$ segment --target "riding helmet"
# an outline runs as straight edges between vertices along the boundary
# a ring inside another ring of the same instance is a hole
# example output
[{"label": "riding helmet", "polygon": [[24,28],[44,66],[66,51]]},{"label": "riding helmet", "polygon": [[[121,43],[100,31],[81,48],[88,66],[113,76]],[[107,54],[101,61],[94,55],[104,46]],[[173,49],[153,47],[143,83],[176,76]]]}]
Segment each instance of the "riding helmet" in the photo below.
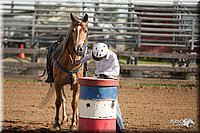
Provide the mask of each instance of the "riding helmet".
[{"label": "riding helmet", "polygon": [[92,55],[93,59],[97,61],[101,60],[106,57],[106,56],[108,52],[108,46],[104,43],[97,43],[93,49],[92,51]]}]

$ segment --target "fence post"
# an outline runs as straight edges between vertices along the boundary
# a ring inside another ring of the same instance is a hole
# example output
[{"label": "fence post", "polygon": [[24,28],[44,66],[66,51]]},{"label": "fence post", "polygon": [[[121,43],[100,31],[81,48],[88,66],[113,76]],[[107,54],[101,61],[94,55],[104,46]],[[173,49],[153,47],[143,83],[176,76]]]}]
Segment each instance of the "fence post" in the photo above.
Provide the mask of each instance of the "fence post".
[{"label": "fence post", "polygon": [[192,20],[192,33],[191,46],[191,50],[194,50],[194,39],[195,25],[195,21],[193,17]]},{"label": "fence post", "polygon": [[139,13],[138,18],[139,26],[138,39],[138,48],[140,48],[141,38],[141,17]]}]

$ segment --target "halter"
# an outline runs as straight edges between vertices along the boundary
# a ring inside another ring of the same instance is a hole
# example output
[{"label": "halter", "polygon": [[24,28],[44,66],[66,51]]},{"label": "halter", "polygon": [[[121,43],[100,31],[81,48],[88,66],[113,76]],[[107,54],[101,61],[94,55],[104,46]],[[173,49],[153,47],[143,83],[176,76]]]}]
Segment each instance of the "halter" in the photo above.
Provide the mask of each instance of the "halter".
[{"label": "halter", "polygon": [[57,60],[56,62],[56,66],[58,67],[63,71],[71,75],[74,75],[72,74],[76,73],[81,70],[84,65],[83,62],[79,68],[72,71],[70,71],[62,66]]},{"label": "halter", "polygon": [[[79,68],[72,71],[69,70],[65,68],[59,63],[58,59],[56,59],[56,66],[62,70],[63,71],[67,73],[71,76],[75,73],[76,73],[82,69],[84,65],[84,64],[83,62]],[[84,48],[83,55],[85,55],[87,51],[87,44],[84,44]],[[69,52],[68,46],[67,48],[68,52]],[[54,57],[55,57],[55,56],[54,55]]]},{"label": "halter", "polygon": [[[67,73],[71,76],[75,73],[76,73],[81,70],[84,65],[84,63],[81,64],[81,65],[78,69],[74,70],[71,71],[65,68],[59,63],[58,58],[56,58],[56,66],[62,70],[62,71]],[[87,44],[83,44],[83,50],[80,54],[83,56],[86,54],[87,50]],[[66,48],[69,54],[69,56],[71,59],[72,60],[71,56],[70,55],[70,51],[68,47],[70,45],[67,45]],[[74,18],[71,18],[73,22],[74,20],[75,22]],[[78,21],[79,23],[79,20],[75,20]],[[66,43],[68,42],[63,42]],[[54,57],[55,59],[55,56]]]},{"label": "halter", "polygon": [[[81,70],[84,65],[83,62],[79,68],[72,71],[69,70],[65,68],[59,63],[58,59],[56,59],[56,66],[62,70],[63,71],[69,74],[70,76],[74,74],[75,73],[76,73]],[[68,46],[67,48],[68,52],[69,52]]]}]

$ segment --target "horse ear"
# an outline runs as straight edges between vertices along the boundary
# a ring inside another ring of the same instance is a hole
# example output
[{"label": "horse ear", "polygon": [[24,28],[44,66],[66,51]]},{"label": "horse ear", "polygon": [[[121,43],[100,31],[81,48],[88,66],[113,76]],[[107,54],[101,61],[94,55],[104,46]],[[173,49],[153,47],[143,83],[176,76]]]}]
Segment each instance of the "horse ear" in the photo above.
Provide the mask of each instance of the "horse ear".
[{"label": "horse ear", "polygon": [[75,23],[76,19],[72,13],[70,13],[70,17],[73,23],[74,21]]},{"label": "horse ear", "polygon": [[82,19],[82,21],[86,23],[88,20],[88,15],[86,13]]}]

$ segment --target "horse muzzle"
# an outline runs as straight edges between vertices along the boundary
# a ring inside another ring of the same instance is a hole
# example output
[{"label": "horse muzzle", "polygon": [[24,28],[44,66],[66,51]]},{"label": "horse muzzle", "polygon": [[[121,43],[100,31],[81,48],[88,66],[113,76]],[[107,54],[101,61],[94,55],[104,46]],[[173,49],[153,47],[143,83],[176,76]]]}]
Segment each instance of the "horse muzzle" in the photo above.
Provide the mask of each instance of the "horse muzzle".
[{"label": "horse muzzle", "polygon": [[75,46],[75,53],[79,56],[80,56],[84,55],[85,51],[83,47],[81,46]]}]

